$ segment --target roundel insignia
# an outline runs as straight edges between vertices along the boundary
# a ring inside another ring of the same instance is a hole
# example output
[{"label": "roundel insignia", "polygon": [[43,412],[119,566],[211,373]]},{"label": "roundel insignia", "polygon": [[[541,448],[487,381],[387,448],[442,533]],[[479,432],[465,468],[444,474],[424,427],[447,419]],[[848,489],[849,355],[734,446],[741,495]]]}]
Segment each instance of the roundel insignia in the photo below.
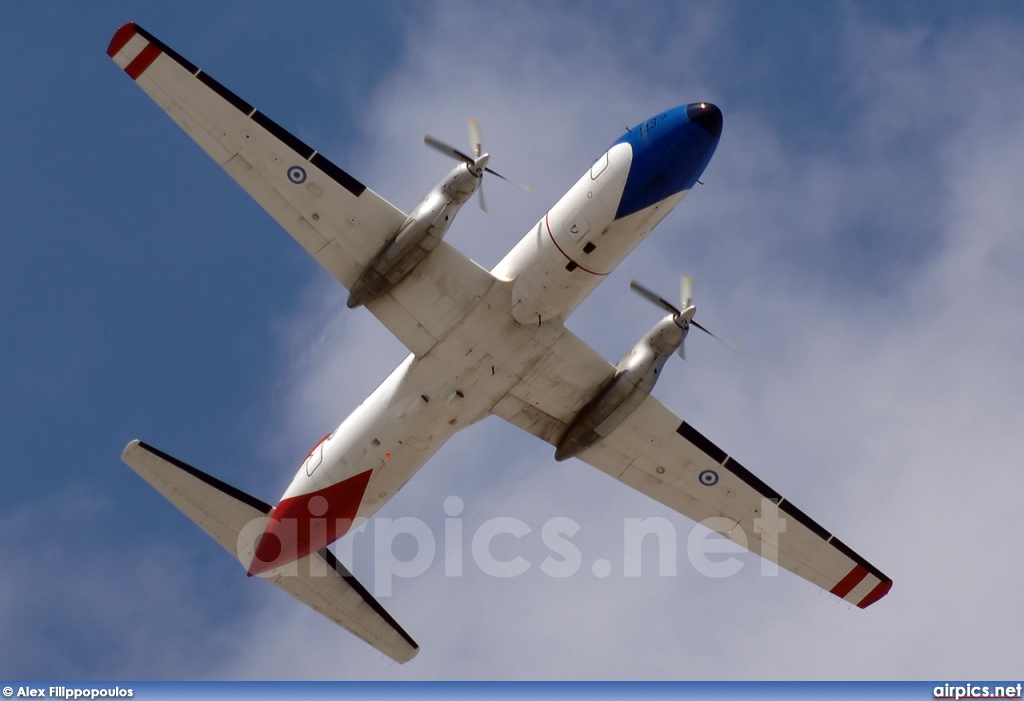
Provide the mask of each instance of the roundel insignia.
[{"label": "roundel insignia", "polygon": [[705,486],[713,486],[719,481],[719,477],[718,473],[712,470],[705,470],[700,473],[698,477],[699,481]]},{"label": "roundel insignia", "polygon": [[306,172],[301,166],[291,166],[287,172],[287,176],[290,181],[295,184],[302,184],[307,178]]}]

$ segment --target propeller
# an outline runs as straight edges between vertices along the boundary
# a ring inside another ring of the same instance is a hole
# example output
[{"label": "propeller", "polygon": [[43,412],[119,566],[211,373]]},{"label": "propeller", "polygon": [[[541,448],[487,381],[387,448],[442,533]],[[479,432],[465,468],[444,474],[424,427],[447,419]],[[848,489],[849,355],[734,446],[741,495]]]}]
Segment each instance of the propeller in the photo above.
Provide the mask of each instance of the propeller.
[{"label": "propeller", "polygon": [[[520,188],[528,194],[532,194],[532,188],[513,181],[488,167],[490,156],[482,150],[481,126],[476,119],[468,119],[468,131],[470,146],[473,156],[468,155],[444,142],[428,135],[424,136],[424,144],[456,160],[462,161],[477,175],[481,176],[485,172],[493,175]],[[486,207],[481,184],[479,191],[481,209],[486,212]]]},{"label": "propeller", "polygon": [[[673,320],[680,328],[685,330],[691,325],[727,346],[735,352],[739,354],[739,348],[727,342],[692,319],[697,308],[692,304],[693,292],[693,279],[689,276],[683,275],[681,282],[681,308],[677,308],[671,303],[636,281],[631,281],[630,288],[654,304],[673,314]],[[679,354],[685,361],[685,339],[678,349]]]}]

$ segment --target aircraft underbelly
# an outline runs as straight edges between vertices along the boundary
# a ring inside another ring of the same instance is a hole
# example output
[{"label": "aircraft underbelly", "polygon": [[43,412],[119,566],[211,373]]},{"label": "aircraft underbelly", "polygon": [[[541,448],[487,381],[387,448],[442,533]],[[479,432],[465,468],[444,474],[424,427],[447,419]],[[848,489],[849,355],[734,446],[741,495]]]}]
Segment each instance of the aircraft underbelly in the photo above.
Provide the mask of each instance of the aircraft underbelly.
[{"label": "aircraft underbelly", "polygon": [[[511,282],[498,282],[450,333],[421,358],[411,354],[342,424],[322,446],[323,460],[311,476],[302,466],[282,499],[315,492],[324,494],[331,486],[371,471],[356,517],[369,518],[389,500],[449,438],[458,431],[491,414],[498,403],[536,404],[542,398],[531,396],[539,388],[548,388],[543,398],[548,411],[567,423],[592,393],[593,367],[580,367],[578,377],[551,368],[565,368],[564,326],[558,322],[536,325],[520,325],[509,312],[513,291]],[[599,371],[612,375],[614,367],[602,359]],[[564,401],[553,395],[564,390]]]},{"label": "aircraft underbelly", "polygon": [[455,373],[429,356],[420,359],[410,355],[339,427],[323,445],[323,461],[311,476],[300,468],[283,498],[313,493],[325,493],[333,485],[369,472],[369,478],[355,517],[368,518],[402,487],[451,435],[485,415],[489,407],[481,399],[461,389],[470,379],[473,368],[463,368],[461,373]]},{"label": "aircraft underbelly", "polygon": [[314,452],[319,461],[315,471],[300,467],[281,500],[304,513],[314,494],[358,504],[355,518],[369,518],[384,505],[454,433],[492,413],[517,414],[527,424],[532,407],[545,407],[536,411],[538,419],[552,423],[545,433],[553,442],[595,392],[594,376],[614,373],[611,364],[600,358],[600,367],[580,367],[579,378],[565,376],[565,368],[579,365],[579,360],[563,357],[568,351],[560,340],[565,331],[562,321],[685,195],[685,190],[622,218],[615,219],[632,160],[631,145],[620,142],[603,155],[494,270],[490,288],[481,287],[442,337],[418,355],[412,353]]}]

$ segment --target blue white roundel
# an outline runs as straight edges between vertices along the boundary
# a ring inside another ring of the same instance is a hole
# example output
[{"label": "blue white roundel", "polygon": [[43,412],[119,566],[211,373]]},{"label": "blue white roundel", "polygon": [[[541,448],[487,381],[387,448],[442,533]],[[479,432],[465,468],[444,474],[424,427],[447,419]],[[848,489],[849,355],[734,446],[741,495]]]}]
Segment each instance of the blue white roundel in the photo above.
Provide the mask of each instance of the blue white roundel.
[{"label": "blue white roundel", "polygon": [[699,481],[705,486],[712,486],[718,483],[719,476],[714,470],[705,470],[700,473],[698,477]]},{"label": "blue white roundel", "polygon": [[307,178],[306,172],[301,166],[291,166],[287,172],[287,176],[290,181],[295,184],[302,184]]}]

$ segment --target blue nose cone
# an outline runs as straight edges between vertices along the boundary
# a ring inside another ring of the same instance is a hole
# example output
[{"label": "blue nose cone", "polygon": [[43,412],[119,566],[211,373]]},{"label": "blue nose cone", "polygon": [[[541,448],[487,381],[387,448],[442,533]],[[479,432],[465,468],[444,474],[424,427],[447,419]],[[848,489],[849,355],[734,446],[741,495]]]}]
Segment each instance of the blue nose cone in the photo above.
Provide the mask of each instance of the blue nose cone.
[{"label": "blue nose cone", "polygon": [[721,109],[709,103],[692,103],[655,116],[633,128],[615,143],[629,143],[632,149],[632,164],[615,218],[621,218],[642,210],[668,197],[691,188],[704,171],[714,152],[721,134],[723,121]]},{"label": "blue nose cone", "polygon": [[699,125],[707,131],[709,135],[715,138],[719,137],[722,131],[723,119],[721,111],[717,106],[709,103],[693,103],[686,106],[685,111],[688,121]]}]

